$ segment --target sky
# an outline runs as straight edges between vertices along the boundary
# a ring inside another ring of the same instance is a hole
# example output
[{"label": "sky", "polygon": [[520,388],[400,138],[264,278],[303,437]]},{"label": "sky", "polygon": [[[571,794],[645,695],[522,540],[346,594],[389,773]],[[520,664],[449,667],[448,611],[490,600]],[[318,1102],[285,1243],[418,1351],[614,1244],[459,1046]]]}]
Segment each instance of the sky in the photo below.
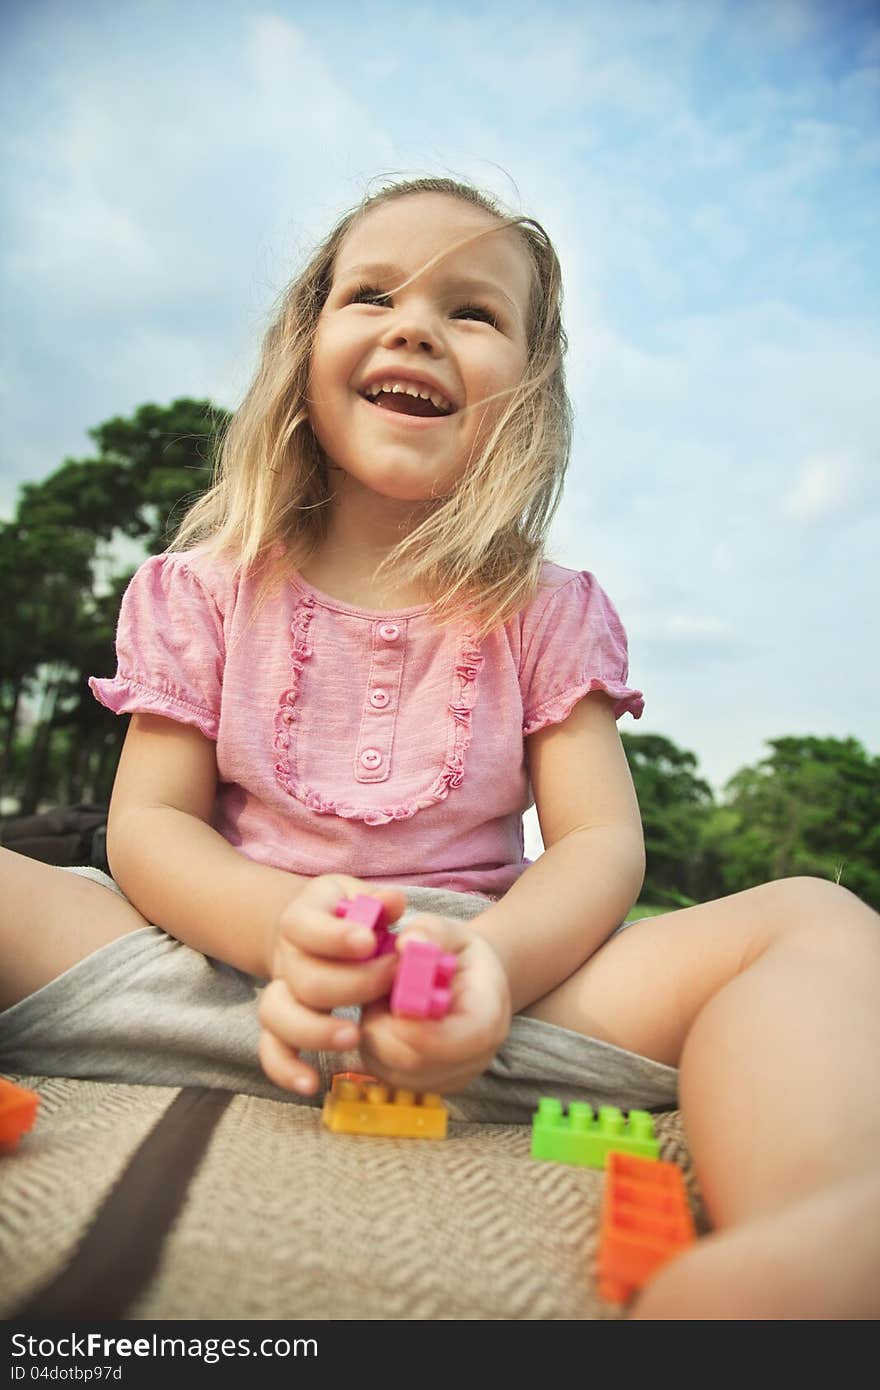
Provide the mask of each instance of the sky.
[{"label": "sky", "polygon": [[700,772],[718,791],[739,768],[767,756],[766,740],[788,734],[852,737],[880,753],[880,652],[876,620],[880,547],[880,268],[880,7],[872,0],[542,0],[542,4],[443,0],[418,4],[135,0],[6,0],[0,16],[0,145],[2,149],[0,518],[13,516],[18,487],[93,451],[86,430],[145,402],[205,396],[232,410],[243,397],[275,299],[338,216],[389,175],[447,174],[472,180],[546,226],[564,270],[569,383],[578,425],[566,493],[552,531],[550,554],[559,564],[594,572],[619,609],[630,637],[631,681],[646,692],[646,714],[629,732],[661,733],[697,756]]}]

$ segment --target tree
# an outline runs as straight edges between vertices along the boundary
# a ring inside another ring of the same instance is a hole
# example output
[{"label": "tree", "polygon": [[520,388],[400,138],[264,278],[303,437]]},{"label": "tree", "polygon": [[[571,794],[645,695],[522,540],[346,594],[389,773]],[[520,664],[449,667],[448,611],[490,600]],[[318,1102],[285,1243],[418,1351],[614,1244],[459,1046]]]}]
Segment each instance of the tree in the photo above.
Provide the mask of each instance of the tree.
[{"label": "tree", "polygon": [[0,708],[4,724],[2,743],[2,767],[7,767],[21,715],[23,697],[35,692],[48,671],[65,659],[70,634],[86,594],[91,591],[94,543],[72,527],[65,526],[58,518],[39,513],[31,497],[26,496],[15,521],[0,528],[0,587],[4,603],[4,621],[0,626]]},{"label": "tree", "polygon": [[725,891],[732,892],[767,880],[794,875],[812,875],[840,882],[873,906],[880,907],[880,757],[871,757],[856,739],[789,736],[767,741],[771,753],[757,765],[740,770],[726,786],[723,818],[715,823],[708,836],[721,870]]},{"label": "tree", "polygon": [[143,404],[130,420],[117,416],[88,432],[100,447],[99,463],[119,471],[124,491],[111,509],[117,527],[127,535],[142,539],[147,554],[158,554],[166,547],[184,511],[204,492],[209,484],[218,437],[230,418],[227,412],[207,401],[180,398],[167,407]]},{"label": "tree", "polygon": [[660,735],[624,733],[621,737],[639,801],[645,837],[647,867],[642,896],[646,901],[660,905],[687,905],[694,901],[702,882],[700,845],[702,824],[714,806],[713,794],[708,784],[696,775],[697,759],[693,753],[680,749],[670,740]]},{"label": "tree", "polygon": [[113,633],[121,594],[131,574],[130,560],[122,570],[115,552],[121,536],[141,542],[144,555],[161,552],[170,541],[176,518],[208,486],[218,434],[229,417],[209,402],[180,398],[167,407],[142,405],[130,420],[117,416],[88,432],[99,447],[97,457],[67,460],[45,480],[22,487],[15,520],[0,527],[0,579],[5,605],[5,621],[0,627],[0,715],[6,768],[22,724],[22,698],[39,696],[40,709],[25,770],[7,790],[18,793],[22,812],[30,812],[45,793],[55,733],[66,728],[70,762],[62,781],[69,788],[105,785],[121,736],[120,723],[97,706],[86,685],[87,675],[113,672]]}]

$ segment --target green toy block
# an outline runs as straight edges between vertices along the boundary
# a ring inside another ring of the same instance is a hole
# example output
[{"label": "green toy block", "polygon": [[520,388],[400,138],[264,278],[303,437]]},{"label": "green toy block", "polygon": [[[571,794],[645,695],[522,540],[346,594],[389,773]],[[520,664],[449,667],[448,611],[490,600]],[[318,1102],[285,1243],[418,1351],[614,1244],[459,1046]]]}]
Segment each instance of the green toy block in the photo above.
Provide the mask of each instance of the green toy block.
[{"label": "green toy block", "polygon": [[531,1153],[533,1157],[551,1161],[600,1168],[604,1168],[607,1153],[612,1150],[648,1159],[659,1159],[659,1142],[655,1137],[652,1117],[647,1111],[631,1110],[626,1120],[618,1107],[602,1106],[596,1118],[589,1104],[572,1102],[566,1117],[559,1099],[542,1097],[534,1114]]}]

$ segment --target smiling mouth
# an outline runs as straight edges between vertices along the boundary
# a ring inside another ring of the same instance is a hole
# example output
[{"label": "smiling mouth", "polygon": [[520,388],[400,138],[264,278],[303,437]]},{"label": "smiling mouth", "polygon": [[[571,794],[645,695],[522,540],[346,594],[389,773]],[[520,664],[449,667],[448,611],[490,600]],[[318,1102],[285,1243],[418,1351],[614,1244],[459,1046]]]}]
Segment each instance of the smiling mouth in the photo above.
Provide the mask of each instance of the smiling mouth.
[{"label": "smiling mouth", "polygon": [[428,393],[425,388],[413,387],[411,391],[398,385],[390,389],[384,386],[376,385],[361,393],[364,400],[378,408],[401,414],[423,418],[444,418],[455,412],[455,407],[437,392]]}]

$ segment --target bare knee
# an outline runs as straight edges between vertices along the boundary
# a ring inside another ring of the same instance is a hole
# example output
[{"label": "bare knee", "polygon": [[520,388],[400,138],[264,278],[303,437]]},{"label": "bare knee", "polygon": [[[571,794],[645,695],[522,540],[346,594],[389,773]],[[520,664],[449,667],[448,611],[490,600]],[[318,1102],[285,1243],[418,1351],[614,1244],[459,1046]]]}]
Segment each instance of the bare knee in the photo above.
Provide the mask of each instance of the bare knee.
[{"label": "bare knee", "polygon": [[773,881],[749,891],[755,897],[754,934],[752,948],[748,954],[747,963],[781,940],[794,938],[805,943],[812,942],[824,950],[837,944],[847,950],[855,937],[880,946],[880,917],[850,890],[832,881],[812,876],[794,876]]}]

